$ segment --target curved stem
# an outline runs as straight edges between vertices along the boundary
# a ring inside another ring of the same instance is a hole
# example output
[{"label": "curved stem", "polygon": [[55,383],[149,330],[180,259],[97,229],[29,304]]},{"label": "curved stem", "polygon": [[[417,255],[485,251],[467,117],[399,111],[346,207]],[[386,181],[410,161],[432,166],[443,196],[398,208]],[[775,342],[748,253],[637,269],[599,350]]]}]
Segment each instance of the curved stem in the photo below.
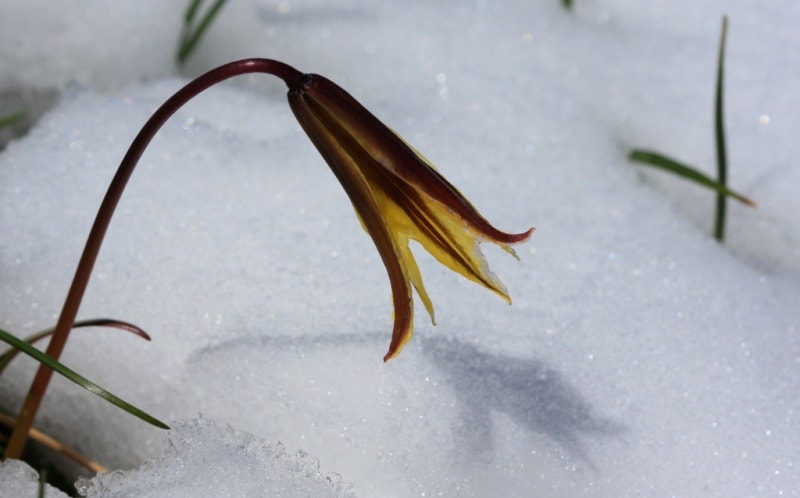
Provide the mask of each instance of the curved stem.
[{"label": "curved stem", "polygon": [[[59,359],[73,325],[104,237],[115,209],[127,183],[139,159],[158,130],[180,107],[208,88],[222,81],[235,76],[252,73],[266,73],[281,78],[290,89],[300,84],[303,74],[287,64],[275,60],[255,58],[235,61],[213,69],[193,80],[178,91],[159,108],[144,125],[124,156],[100,206],[79,262],[46,354],[54,359]],[[4,458],[19,458],[27,436],[53,372],[50,368],[40,365],[26,398],[5,452]]]}]

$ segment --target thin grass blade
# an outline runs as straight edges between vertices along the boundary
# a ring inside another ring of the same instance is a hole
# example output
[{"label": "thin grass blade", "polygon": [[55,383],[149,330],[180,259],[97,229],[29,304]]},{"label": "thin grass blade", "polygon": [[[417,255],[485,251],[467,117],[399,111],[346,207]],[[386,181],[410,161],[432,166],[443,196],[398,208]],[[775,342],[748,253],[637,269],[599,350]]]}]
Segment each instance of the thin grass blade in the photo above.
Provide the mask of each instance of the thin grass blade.
[{"label": "thin grass blade", "polygon": [[191,33],[189,25],[191,22],[189,15],[193,18],[196,14],[197,5],[190,6],[190,8],[187,12],[187,21],[185,25],[184,32],[188,35],[183,38],[178,53],[177,57],[179,65],[183,65],[194,50],[202,37],[227,0],[217,0],[202,19],[195,30]]},{"label": "thin grass blade", "polygon": [[184,24],[187,28],[193,21],[198,10],[201,5],[203,0],[190,0],[185,13],[184,18]]},{"label": "thin grass blade", "polygon": [[722,183],[713,179],[691,167],[680,163],[670,158],[658,153],[649,151],[634,149],[629,155],[630,160],[653,167],[665,170],[693,181],[717,192],[721,195],[731,197],[751,207],[756,207],[756,203],[742,194],[732,190]]},{"label": "thin grass blade", "polygon": [[39,474],[38,491],[38,498],[45,498],[46,494],[46,486],[48,475],[47,468],[40,470]]},{"label": "thin grass blade", "polygon": [[178,46],[178,50],[176,53],[176,59],[180,62],[181,54],[185,47],[189,38],[190,38],[194,19],[202,4],[203,0],[190,0],[184,15]]},{"label": "thin grass blade", "polygon": [[0,128],[10,125],[25,118],[27,114],[23,111],[24,112],[19,112],[11,114],[6,116],[0,117]]},{"label": "thin grass blade", "polygon": [[169,429],[166,424],[136,407],[128,403],[115,395],[89,380],[20,339],[0,328],[0,339],[58,373],[74,383],[136,417],[158,428]]},{"label": "thin grass blade", "polygon": [[[73,329],[85,327],[106,327],[124,330],[132,333],[148,341],[151,340],[150,336],[142,329],[135,325],[127,322],[106,318],[93,319],[78,321],[73,325]],[[0,356],[0,375],[16,356],[19,354],[20,350],[15,348],[10,348]],[[49,328],[36,333],[24,339],[25,342],[31,345],[46,337],[50,336],[55,330],[55,328]]]},{"label": "thin grass blade", "polygon": [[[724,74],[724,60],[727,30],[727,16],[723,16],[718,56],[718,63],[715,96],[715,121],[714,126],[717,163],[717,178],[720,184],[725,186],[727,182],[727,157],[724,126],[723,86]],[[716,201],[716,212],[714,230],[714,235],[717,240],[722,241],[724,236],[726,205],[725,195],[718,193]]]}]

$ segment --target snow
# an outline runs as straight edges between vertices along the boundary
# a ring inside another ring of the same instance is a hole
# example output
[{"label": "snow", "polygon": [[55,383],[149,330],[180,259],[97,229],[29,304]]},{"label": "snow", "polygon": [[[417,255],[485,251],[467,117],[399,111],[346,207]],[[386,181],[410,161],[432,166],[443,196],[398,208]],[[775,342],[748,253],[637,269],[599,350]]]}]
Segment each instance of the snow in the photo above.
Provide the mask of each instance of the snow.
[{"label": "snow", "polygon": [[201,419],[189,423],[183,422],[175,426],[163,455],[130,472],[111,472],[89,480],[84,478],[77,485],[79,493],[86,497],[155,497],[162,498],[192,496],[249,497],[271,496],[278,497],[332,497],[349,496],[338,476],[324,478],[318,473],[318,461],[299,450],[295,455],[288,455],[280,443],[271,443],[256,439],[251,435]]},{"label": "snow", "polygon": [[[40,486],[38,473],[23,461],[10,459],[5,461],[0,462],[0,493],[0,498],[38,498]],[[66,498],[68,495],[55,488],[46,484],[45,487],[45,496],[52,498]]]},{"label": "snow", "polygon": [[[430,159],[498,228],[515,231],[538,227],[517,261],[493,247],[484,247],[490,265],[512,294],[513,307],[445,269],[415,247],[439,323],[433,328],[418,301],[415,337],[397,359],[382,364],[392,326],[388,283],[375,248],[361,229],[342,189],[292,117],[280,80],[247,76],[210,90],[182,109],[156,137],[132,178],[107,235],[79,317],[109,316],[137,323],[154,337],[151,344],[113,330],[76,330],[63,357],[66,364],[175,427],[169,434],[146,425],[56,378],[35,425],[116,471],[83,483],[88,496],[199,496],[204,485],[222,486],[234,496],[269,494],[267,475],[315,496],[349,489],[322,476],[341,475],[356,496],[798,496],[800,448],[800,213],[796,90],[800,74],[799,3],[746,0],[648,2],[576,0],[573,13],[557,2],[230,1],[181,76],[171,63],[183,2],[116,2],[114,8],[89,3],[5,2],[0,9],[0,92],[58,91],[61,101],[0,153],[0,326],[23,336],[54,324],[97,207],[115,168],[141,124],[188,76],[240,57],[272,57],[338,82]],[[625,159],[631,147],[659,150],[713,174],[712,98],[721,15],[729,14],[725,109],[730,161],[729,185],[757,201],[755,211],[730,202],[725,244],[709,237],[715,195],[679,179],[632,165]],[[0,379],[0,407],[16,414],[34,371],[34,362],[19,358]],[[0,491],[34,481],[13,461],[0,468]]]}]

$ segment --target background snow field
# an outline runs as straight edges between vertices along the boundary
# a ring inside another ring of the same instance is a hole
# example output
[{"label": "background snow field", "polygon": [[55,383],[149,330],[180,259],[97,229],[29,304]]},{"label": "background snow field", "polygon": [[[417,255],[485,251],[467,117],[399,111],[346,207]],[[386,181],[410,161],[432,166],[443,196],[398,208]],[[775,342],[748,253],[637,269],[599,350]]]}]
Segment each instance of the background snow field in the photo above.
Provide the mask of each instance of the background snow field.
[{"label": "background snow field", "polygon": [[[58,103],[0,152],[0,326],[21,336],[54,325],[96,210],[125,149],[149,115],[192,76],[238,57],[270,57],[331,78],[414,145],[498,227],[512,232],[538,227],[515,260],[493,246],[483,246],[491,268],[510,290],[513,306],[447,270],[414,246],[439,324],[433,328],[418,301],[415,336],[399,357],[383,365],[392,327],[390,291],[385,270],[340,186],[290,113],[282,81],[261,75],[243,77],[211,89],[186,106],[158,133],[134,174],[108,232],[79,317],[112,317],[137,323],[154,337],[151,344],[113,330],[78,330],[70,337],[63,363],[177,428],[169,433],[152,428],[56,378],[35,425],[118,472],[81,482],[86,496],[374,496],[667,497],[800,496],[800,140],[800,34],[800,3],[792,0],[665,1],[577,0],[571,12],[556,1],[230,1],[182,72],[173,63],[184,1],[68,2],[5,0],[0,7],[0,92],[22,105],[34,95],[58,95]],[[723,13],[730,17],[724,86],[730,186],[758,202],[755,210],[729,202],[726,242],[711,239],[714,194],[681,179],[627,162],[630,148],[654,149],[715,174],[712,117],[717,45]],[[0,409],[17,414],[36,364],[21,357],[0,378]],[[30,476],[15,463],[0,466],[0,497],[29,485]]]}]

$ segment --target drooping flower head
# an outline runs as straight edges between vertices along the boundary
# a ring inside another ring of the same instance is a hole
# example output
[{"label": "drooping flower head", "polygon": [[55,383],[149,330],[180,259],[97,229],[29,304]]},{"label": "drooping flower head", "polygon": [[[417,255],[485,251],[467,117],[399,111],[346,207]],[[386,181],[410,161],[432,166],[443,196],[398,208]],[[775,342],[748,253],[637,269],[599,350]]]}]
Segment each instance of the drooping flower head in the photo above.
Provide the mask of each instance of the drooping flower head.
[{"label": "drooping flower head", "polygon": [[299,122],[335,174],[347,193],[364,228],[374,241],[390,278],[395,313],[392,340],[384,361],[395,357],[411,338],[413,329],[413,304],[411,285],[415,288],[435,324],[433,306],[423,284],[418,266],[409,247],[409,239],[417,241],[443,265],[493,291],[510,303],[510,299],[503,285],[488,268],[478,245],[482,239],[496,244],[517,257],[510,245],[527,240],[535,228],[516,234],[502,232],[491,225],[429,162],[340,87],[323,76],[312,73],[290,83],[289,103]]}]

